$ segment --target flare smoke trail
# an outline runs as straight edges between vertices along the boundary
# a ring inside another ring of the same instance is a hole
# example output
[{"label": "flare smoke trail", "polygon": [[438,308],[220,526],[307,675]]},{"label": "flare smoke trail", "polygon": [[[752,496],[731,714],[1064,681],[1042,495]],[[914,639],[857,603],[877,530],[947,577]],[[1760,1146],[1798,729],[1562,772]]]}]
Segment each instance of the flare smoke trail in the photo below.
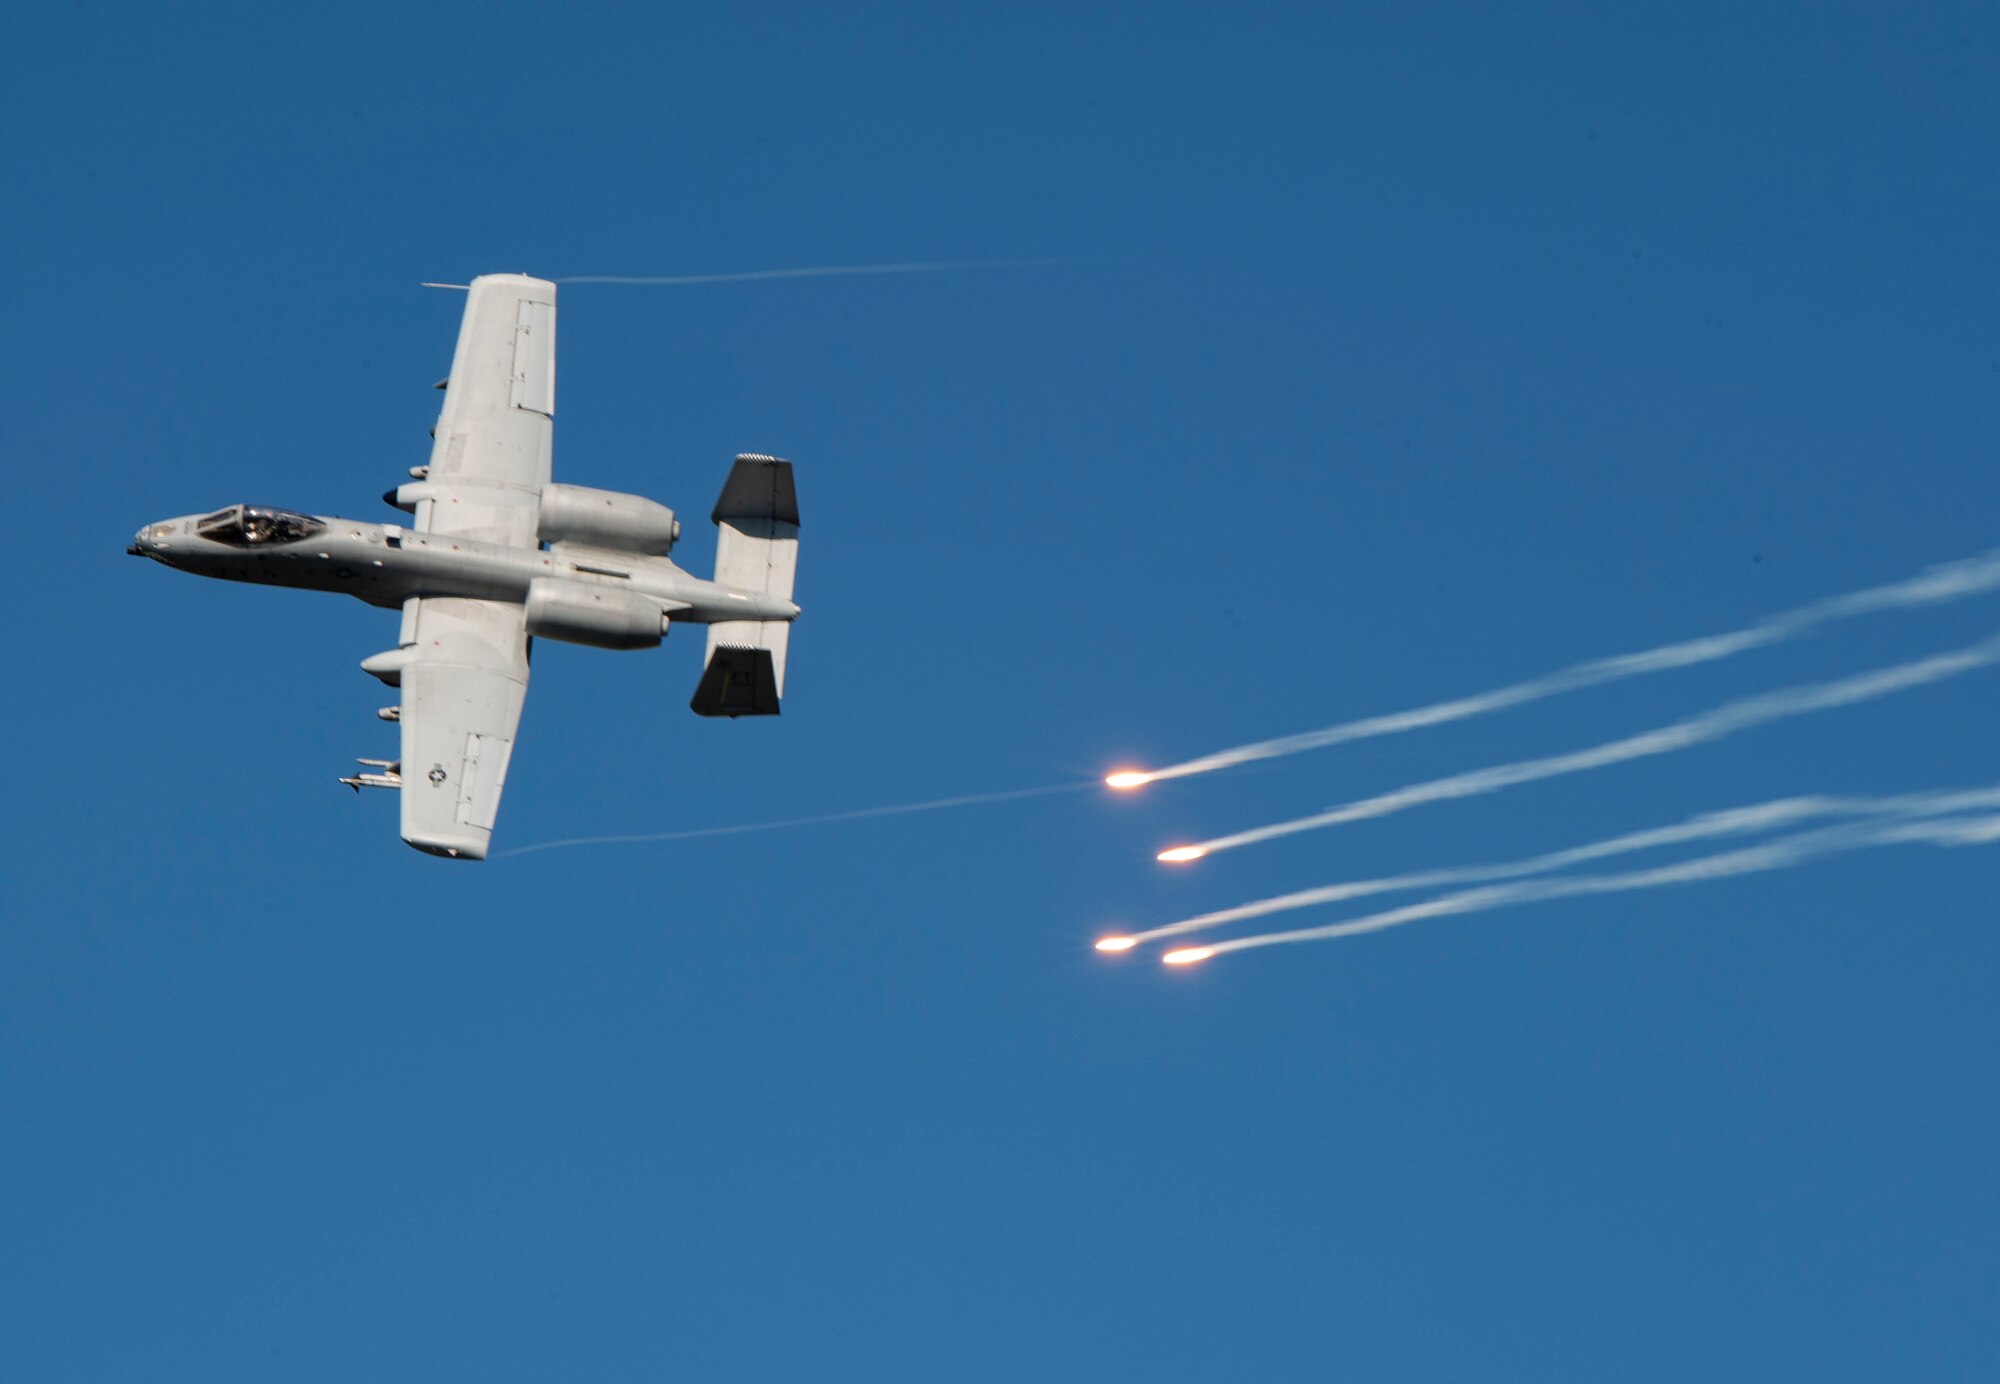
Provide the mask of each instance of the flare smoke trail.
[{"label": "flare smoke trail", "polygon": [[1065,263],[1061,259],[1041,258],[862,264],[788,268],[713,274],[666,276],[583,275],[558,278],[556,283],[643,286],[681,286],[824,277],[922,273],[993,268],[1043,267]]},{"label": "flare smoke trail", "polygon": [[1753,727],[1807,713],[1846,706],[1946,679],[2000,661],[2000,635],[1966,648],[1825,683],[1803,685],[1729,703],[1683,721],[1579,751],[1491,767],[1410,786],[1302,818],[1256,828],[1176,849],[1171,858],[1186,859],[1342,823],[1387,815],[1430,802],[1474,796],[1516,785],[1600,768],[1713,742]]},{"label": "flare smoke trail", "polygon": [[2000,589],[2000,550],[1975,558],[1934,567],[1913,578],[1828,599],[1769,617],[1739,630],[1656,647],[1646,651],[1583,662],[1555,672],[1468,697],[1343,723],[1328,728],[1231,748],[1160,769],[1122,773],[1114,787],[1136,787],[1148,782],[1216,771],[1247,763],[1456,721],[1635,676],[1711,662],[1806,634],[1819,626],[1875,612],[1946,603]]},{"label": "flare smoke trail", "polygon": [[1827,855],[1865,848],[1917,843],[1947,846],[1990,844],[2000,840],[2000,813],[1947,819],[1850,824],[1797,834],[1773,842],[1647,870],[1618,874],[1527,880],[1468,890],[1337,924],[1205,943],[1199,950],[1210,956],[1258,947],[1337,938],[1388,929],[1423,920],[1561,898],[1652,889],[1793,867]]},{"label": "flare smoke trail", "polygon": [[1328,885],[1259,900],[1133,933],[1116,940],[1136,944],[1232,924],[1253,918],[1390,892],[1502,881],[1549,874],[1597,860],[1672,845],[1773,831],[1815,819],[1844,816],[1906,821],[2000,807],[2000,786],[1986,789],[1932,792],[1882,797],[1800,796],[1700,814],[1676,824],[1637,831],[1513,862],[1446,868]]},{"label": "flare smoke trail", "polygon": [[597,845],[656,843],[789,829],[799,827],[926,812],[1082,791],[1097,787],[1095,780],[992,793],[968,795],[897,805],[883,806],[767,822],[712,827],[673,832],[596,836],[561,839],[525,845],[494,853],[490,858],[499,859],[555,849]]}]

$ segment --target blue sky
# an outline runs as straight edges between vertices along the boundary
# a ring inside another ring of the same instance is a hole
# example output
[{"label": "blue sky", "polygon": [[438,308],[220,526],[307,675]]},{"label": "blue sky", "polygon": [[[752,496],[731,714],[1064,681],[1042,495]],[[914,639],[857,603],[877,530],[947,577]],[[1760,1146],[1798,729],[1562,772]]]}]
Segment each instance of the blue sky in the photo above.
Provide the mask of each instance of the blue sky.
[{"label": "blue sky", "polygon": [[1045,267],[686,288],[562,290],[558,478],[658,497],[691,519],[680,559],[708,569],[707,508],[737,450],[796,459],[805,539],[787,704],[777,722],[706,723],[687,713],[700,639],[640,656],[540,645],[498,843],[758,821],[1071,782],[1451,695],[1744,621],[1992,547],[2000,409],[2000,24],[1988,7],[1688,5],[1640,15],[1583,7],[577,6],[43,8],[0,53],[16,535],[6,606],[12,763],[0,900],[0,1376],[28,1379],[660,1379],[1985,1379],[1999,1345],[1994,854],[1909,848],[1676,891],[1569,900],[1175,971],[1091,953],[1092,936],[1350,876],[1518,856],[1792,792],[1886,793],[1993,781],[1992,673],[1760,729],[1724,744],[1161,869],[1152,850],[1473,767],[1595,744],[1740,696],[1968,645],[2000,628],[2000,600],[1853,622],[1794,644],[1433,731],[1167,784],[676,844],[561,850],[455,868],[397,842],[392,801],[335,786],[354,756],[393,752],[360,659],[394,642],[394,617],[334,598],[201,583],[121,555],[140,523],[242,500],[388,519],[376,495],[424,457],[461,300],[415,286],[479,273],[680,274],[885,260],[1059,258]]}]

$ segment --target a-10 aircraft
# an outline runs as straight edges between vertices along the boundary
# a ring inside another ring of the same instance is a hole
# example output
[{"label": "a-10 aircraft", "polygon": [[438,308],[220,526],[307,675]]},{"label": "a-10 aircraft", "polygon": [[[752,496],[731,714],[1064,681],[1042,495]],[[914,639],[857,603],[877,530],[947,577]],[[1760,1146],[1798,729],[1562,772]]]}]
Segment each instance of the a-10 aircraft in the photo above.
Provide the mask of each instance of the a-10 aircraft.
[{"label": "a-10 aircraft", "polygon": [[147,525],[127,551],[200,576],[344,593],[403,612],[397,647],[363,660],[362,669],[400,691],[400,701],[376,714],[400,725],[400,756],[359,761],[369,769],[340,783],[400,790],[402,838],[417,849],[445,857],[479,859],[487,853],[525,695],[534,636],[618,650],[656,647],[672,622],[708,625],[706,658],[691,708],[706,717],[777,714],[784,677],[799,520],[791,463],[759,454],[738,456],[711,515],[720,532],[714,580],[695,578],[668,559],[681,528],[670,509],[640,496],[551,483],[556,285],[527,275],[490,275],[472,281],[428,462],[383,498],[413,516],[407,528],[244,504]]}]

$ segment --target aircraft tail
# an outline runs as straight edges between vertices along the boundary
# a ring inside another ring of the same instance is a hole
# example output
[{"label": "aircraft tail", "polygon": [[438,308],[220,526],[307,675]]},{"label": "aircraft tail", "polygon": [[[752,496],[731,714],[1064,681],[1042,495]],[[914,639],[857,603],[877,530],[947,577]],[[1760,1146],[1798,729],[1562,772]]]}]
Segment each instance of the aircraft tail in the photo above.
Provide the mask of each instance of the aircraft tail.
[{"label": "aircraft tail", "polygon": [[[748,453],[738,456],[711,516],[720,529],[714,580],[719,584],[790,600],[794,584],[799,518],[791,462]],[[697,714],[708,716],[776,715],[780,708],[790,623],[782,620],[720,621],[709,626],[704,672],[690,704]]]}]

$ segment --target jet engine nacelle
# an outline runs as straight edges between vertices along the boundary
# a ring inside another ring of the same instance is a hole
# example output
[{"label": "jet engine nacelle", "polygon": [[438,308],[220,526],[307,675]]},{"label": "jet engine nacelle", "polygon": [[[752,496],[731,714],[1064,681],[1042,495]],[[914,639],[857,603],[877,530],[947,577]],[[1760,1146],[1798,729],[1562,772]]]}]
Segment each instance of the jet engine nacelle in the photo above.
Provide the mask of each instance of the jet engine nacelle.
[{"label": "jet engine nacelle", "polygon": [[550,484],[541,491],[539,537],[548,543],[567,542],[592,547],[652,555],[667,555],[680,535],[680,526],[670,508],[640,496],[572,485]]},{"label": "jet engine nacelle", "polygon": [[525,602],[526,630],[531,635],[599,648],[628,649],[656,647],[661,642],[666,624],[665,612],[658,601],[628,590],[556,578],[537,578],[531,582]]}]

